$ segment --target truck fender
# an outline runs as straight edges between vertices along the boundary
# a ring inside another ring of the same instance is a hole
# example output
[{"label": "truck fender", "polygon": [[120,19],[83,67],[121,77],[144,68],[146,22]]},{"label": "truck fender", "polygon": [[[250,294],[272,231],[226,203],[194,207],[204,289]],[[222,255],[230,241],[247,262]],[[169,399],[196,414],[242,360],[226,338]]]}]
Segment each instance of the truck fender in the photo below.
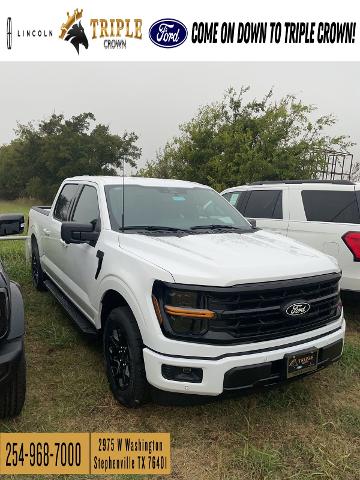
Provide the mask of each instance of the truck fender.
[{"label": "truck fender", "polygon": [[99,309],[98,307],[99,317],[98,316],[99,327],[101,324],[101,320],[102,302],[105,295],[109,290],[114,290],[122,296],[129,306],[138,324],[141,334],[144,327],[144,321],[142,313],[137,301],[135,295],[128,286],[117,277],[106,277],[102,282],[99,289]]},{"label": "truck fender", "polygon": [[7,337],[8,341],[9,340],[23,336],[25,332],[24,306],[22,295],[18,285],[14,282],[10,282],[11,300],[11,313],[9,329]]},{"label": "truck fender", "polygon": [[37,225],[33,224],[30,228],[28,234],[28,246],[31,257],[31,252],[33,239],[35,239],[38,245],[40,257],[43,254],[42,249],[42,243],[40,240],[41,236],[39,231],[39,227]]}]

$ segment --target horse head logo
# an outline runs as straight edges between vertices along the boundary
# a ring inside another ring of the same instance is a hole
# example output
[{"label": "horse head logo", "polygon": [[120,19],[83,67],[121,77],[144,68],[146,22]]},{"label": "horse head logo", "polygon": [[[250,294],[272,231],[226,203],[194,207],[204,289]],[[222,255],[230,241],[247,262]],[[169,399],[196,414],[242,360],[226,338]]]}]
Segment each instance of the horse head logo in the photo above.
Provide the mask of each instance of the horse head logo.
[{"label": "horse head logo", "polygon": [[87,50],[89,45],[88,42],[83,26],[81,25],[81,21],[78,22],[80,23],[73,24],[71,28],[69,29],[65,38],[66,41],[70,41],[70,42],[75,48],[78,54],[79,54],[79,45],[83,45]]},{"label": "horse head logo", "polygon": [[83,10],[75,9],[72,15],[67,11],[67,20],[61,25],[59,38],[63,40],[69,41],[73,45],[79,55],[79,48],[82,44],[87,50],[89,45],[85,32],[80,20],[83,14]]}]

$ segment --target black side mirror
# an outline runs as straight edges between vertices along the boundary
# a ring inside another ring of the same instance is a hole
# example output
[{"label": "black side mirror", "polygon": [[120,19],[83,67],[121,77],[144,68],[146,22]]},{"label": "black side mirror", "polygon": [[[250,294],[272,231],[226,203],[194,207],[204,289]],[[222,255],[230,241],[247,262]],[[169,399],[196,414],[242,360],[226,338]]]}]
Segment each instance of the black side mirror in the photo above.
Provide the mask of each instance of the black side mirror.
[{"label": "black side mirror", "polygon": [[95,230],[95,226],[91,223],[87,224],[82,224],[74,222],[63,222],[61,228],[61,237],[63,241],[67,244],[76,244],[87,243],[91,245],[91,246],[95,246],[101,232]]},{"label": "black side mirror", "polygon": [[0,236],[12,235],[21,234],[24,230],[24,215],[18,214],[0,214]]},{"label": "black side mirror", "polygon": [[255,219],[247,218],[248,221],[252,227],[252,228],[256,228],[256,221]]}]

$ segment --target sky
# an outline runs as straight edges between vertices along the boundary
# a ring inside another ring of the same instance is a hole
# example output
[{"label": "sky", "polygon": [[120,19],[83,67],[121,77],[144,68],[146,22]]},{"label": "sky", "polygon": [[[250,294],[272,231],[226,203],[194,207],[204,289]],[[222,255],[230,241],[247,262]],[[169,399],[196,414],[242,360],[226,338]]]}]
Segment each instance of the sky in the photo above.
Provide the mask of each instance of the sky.
[{"label": "sky", "polygon": [[294,94],[305,103],[317,105],[319,114],[333,113],[339,121],[328,133],[333,135],[346,134],[358,145],[351,150],[355,160],[360,161],[360,132],[359,125],[360,89],[360,63],[283,62],[239,63],[174,63],[130,63],[2,63],[0,67],[0,144],[7,143],[13,139],[17,122],[25,123],[44,119],[53,113],[62,113],[68,116],[90,111],[95,114],[97,121],[109,125],[112,132],[122,134],[125,130],[136,132],[139,136],[138,144],[143,149],[139,167],[155,157],[156,151],[162,148],[168,140],[179,133],[178,125],[190,120],[201,106],[220,99],[228,87],[250,86],[249,99],[254,97],[261,98],[273,87],[275,100],[287,94]]}]

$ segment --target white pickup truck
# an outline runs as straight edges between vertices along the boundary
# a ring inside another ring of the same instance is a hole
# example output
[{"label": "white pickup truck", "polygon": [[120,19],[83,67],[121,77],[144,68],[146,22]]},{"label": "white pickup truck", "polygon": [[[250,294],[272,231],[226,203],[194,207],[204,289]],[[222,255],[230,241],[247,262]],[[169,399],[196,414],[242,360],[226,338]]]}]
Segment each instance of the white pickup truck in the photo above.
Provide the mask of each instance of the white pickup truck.
[{"label": "white pickup truck", "polygon": [[319,370],[339,359],[342,353],[345,325],[339,294],[340,270],[333,258],[282,236],[256,229],[232,206],[211,188],[199,184],[174,180],[110,177],[79,177],[65,179],[51,207],[35,207],[30,210],[28,250],[31,255],[33,281],[36,289],[50,289],[84,333],[102,333],[107,374],[112,392],[118,401],[132,408],[144,402],[149,391],[215,396],[227,391],[272,385]]}]

